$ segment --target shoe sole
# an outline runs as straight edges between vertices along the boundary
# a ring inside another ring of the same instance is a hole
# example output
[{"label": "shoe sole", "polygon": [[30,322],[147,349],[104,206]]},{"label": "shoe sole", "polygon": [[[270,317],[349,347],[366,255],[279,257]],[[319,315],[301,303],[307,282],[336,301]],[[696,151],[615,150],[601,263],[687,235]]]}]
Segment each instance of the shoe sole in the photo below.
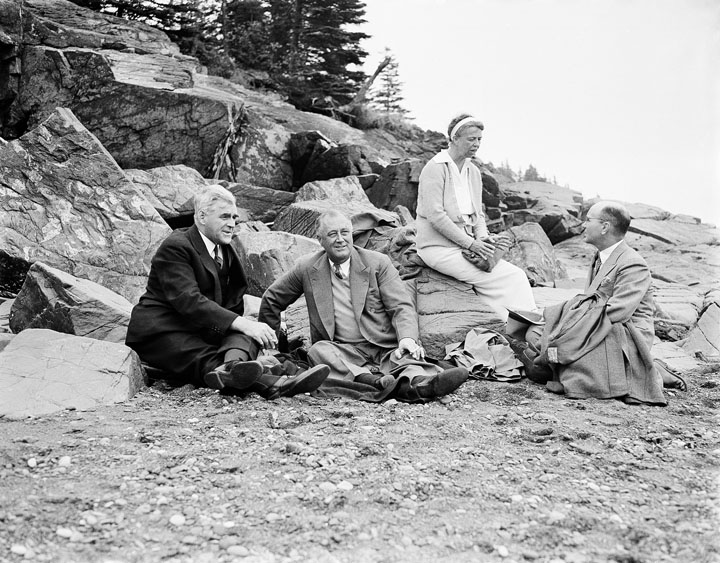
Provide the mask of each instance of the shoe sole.
[{"label": "shoe sole", "polygon": [[291,383],[277,392],[268,397],[270,400],[282,397],[289,397],[300,394],[314,391],[323,383],[330,373],[329,367],[324,365],[318,365],[300,374],[293,377]]},{"label": "shoe sole", "polygon": [[237,391],[244,391],[248,389],[259,379],[263,372],[263,365],[256,361],[250,361],[246,362],[240,362],[234,366],[228,374],[224,376],[217,373],[212,374],[215,382],[214,388],[221,390],[227,389]]}]

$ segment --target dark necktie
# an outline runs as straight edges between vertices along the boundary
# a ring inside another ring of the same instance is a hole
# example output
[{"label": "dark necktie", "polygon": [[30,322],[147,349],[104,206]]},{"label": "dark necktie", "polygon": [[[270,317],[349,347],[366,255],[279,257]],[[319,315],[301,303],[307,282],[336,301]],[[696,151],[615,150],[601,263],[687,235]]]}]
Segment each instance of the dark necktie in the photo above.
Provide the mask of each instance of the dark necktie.
[{"label": "dark necktie", "polygon": [[598,254],[596,254],[592,272],[591,281],[593,281],[597,275],[602,264],[600,257],[598,252]]},{"label": "dark necktie", "polygon": [[214,251],[214,260],[217,266],[218,270],[222,270],[223,262],[223,256],[221,247],[218,245],[216,245]]},{"label": "dark necktie", "polygon": [[343,273],[340,268],[340,264],[334,264],[333,267],[333,272],[336,277],[341,280],[345,278],[344,274]]}]

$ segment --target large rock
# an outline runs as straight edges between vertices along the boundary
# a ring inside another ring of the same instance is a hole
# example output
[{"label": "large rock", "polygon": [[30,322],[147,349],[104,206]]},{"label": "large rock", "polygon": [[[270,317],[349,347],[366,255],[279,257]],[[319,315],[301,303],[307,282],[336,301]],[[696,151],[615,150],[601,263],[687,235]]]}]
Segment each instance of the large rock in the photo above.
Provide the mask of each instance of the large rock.
[{"label": "large rock", "polygon": [[378,209],[368,203],[350,202],[341,206],[331,200],[311,200],[307,201],[297,201],[291,205],[279,215],[273,224],[273,230],[283,231],[301,235],[312,238],[316,235],[315,223],[318,217],[324,212],[338,210],[347,215],[351,220],[354,232],[359,231],[367,231],[375,225],[381,224],[395,227],[399,225],[399,218],[393,213]]},{"label": "large rock", "polygon": [[153,206],[165,221],[171,223],[176,219],[182,216],[192,215],[194,211],[194,196],[210,182],[205,180],[200,173],[189,167],[182,165],[169,165],[146,170],[131,169],[125,170],[125,173],[138,189]]},{"label": "large rock", "polygon": [[342,144],[338,146],[329,147],[322,152],[318,151],[313,153],[302,174],[301,179],[302,184],[316,180],[325,180],[353,175],[361,175],[375,173],[378,168],[374,168],[369,161],[370,156],[363,145],[351,144]]},{"label": "large rock", "polygon": [[556,280],[566,279],[568,275],[562,263],[557,260],[553,247],[543,229],[537,223],[527,223],[521,226],[513,227],[506,232],[514,242],[504,257],[507,261],[523,269],[532,285],[547,283],[553,284]]},{"label": "large rock", "polygon": [[38,260],[78,277],[97,282],[134,302],[144,290],[151,259],[162,240],[170,233],[170,229],[93,135],[88,132],[69,110],[60,108],[38,127],[18,140],[0,146],[0,247],[4,256],[30,264]]},{"label": "large rock", "polygon": [[720,306],[712,303],[703,313],[696,327],[691,331],[682,347],[688,353],[705,360],[716,362],[720,362]]},{"label": "large rock", "polygon": [[304,184],[297,192],[295,201],[299,202],[315,200],[323,200],[342,205],[352,202],[367,205],[371,203],[357,176],[347,176],[321,181],[314,181]]},{"label": "large rock", "polygon": [[25,282],[12,307],[9,323],[11,330],[16,333],[32,328],[43,328],[74,335],[118,343],[124,343],[132,308],[132,304],[123,297],[96,283],[75,277],[37,261],[29,270]]},{"label": "large rock", "polygon": [[679,220],[659,220],[647,218],[633,219],[630,226],[630,232],[647,236],[668,244],[689,246],[702,245],[720,245],[720,240],[717,229],[709,225]]},{"label": "large rock", "polygon": [[543,182],[519,182],[502,185],[502,191],[504,195],[503,202],[512,213],[515,226],[529,221],[539,223],[553,244],[557,243],[581,233],[583,224],[581,218],[583,196],[575,190]]},{"label": "large rock", "polygon": [[28,329],[15,336],[0,354],[0,416],[15,418],[44,415],[65,409],[90,409],[98,406],[122,402],[131,398],[144,384],[144,372],[137,354],[125,345],[65,334],[43,329]]},{"label": "large rock", "polygon": [[500,331],[504,329],[504,323],[496,313],[478,297],[470,285],[446,276],[426,267],[419,276],[412,281],[411,286],[415,288],[416,306],[419,317],[420,339],[429,356],[441,360],[445,355],[445,348],[448,344],[464,341],[466,334],[470,329],[478,327]]},{"label": "large rock", "polygon": [[388,210],[393,210],[398,204],[406,207],[415,218],[416,213],[419,179],[420,173],[426,162],[415,158],[386,166],[371,188],[367,192],[369,200],[377,207]]},{"label": "large rock", "polygon": [[266,222],[267,223],[274,221],[280,212],[295,201],[296,194],[294,193],[243,183],[236,183],[225,181],[218,182],[225,186],[235,195],[238,206],[246,211],[250,220]]},{"label": "large rock", "polygon": [[263,232],[239,234],[232,240],[241,258],[242,266],[248,281],[248,292],[252,295],[261,297],[265,290],[277,279],[292,268],[297,259],[306,254],[320,250],[321,246],[317,241],[300,235],[295,235],[285,232],[270,231]]}]

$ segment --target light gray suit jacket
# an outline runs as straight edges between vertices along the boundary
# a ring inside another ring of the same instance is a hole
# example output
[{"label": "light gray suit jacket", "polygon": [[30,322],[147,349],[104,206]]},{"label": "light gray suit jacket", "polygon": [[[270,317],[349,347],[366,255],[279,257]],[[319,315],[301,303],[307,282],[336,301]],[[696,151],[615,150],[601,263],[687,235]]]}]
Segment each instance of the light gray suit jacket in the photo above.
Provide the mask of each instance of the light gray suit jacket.
[{"label": "light gray suit jacket", "polygon": [[[369,343],[385,348],[397,347],[399,340],[408,337],[419,342],[418,319],[409,290],[386,255],[353,246],[350,262],[350,283],[352,304],[360,332]],[[324,340],[334,340],[335,331],[333,297],[330,265],[325,250],[301,258],[290,272],[274,282],[263,295],[259,313],[259,320],[278,330],[280,313],[304,293],[308,309],[312,343]]]}]

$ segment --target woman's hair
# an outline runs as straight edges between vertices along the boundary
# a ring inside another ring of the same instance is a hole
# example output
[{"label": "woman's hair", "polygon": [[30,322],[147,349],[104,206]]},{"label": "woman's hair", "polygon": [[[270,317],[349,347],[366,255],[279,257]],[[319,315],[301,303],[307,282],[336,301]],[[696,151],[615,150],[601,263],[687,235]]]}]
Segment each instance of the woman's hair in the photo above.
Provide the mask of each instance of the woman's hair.
[{"label": "woman's hair", "polygon": [[195,195],[194,200],[194,210],[195,214],[212,206],[216,201],[225,201],[234,204],[236,204],[235,196],[227,189],[220,185],[209,185]]},{"label": "woman's hair", "polygon": [[472,118],[462,125],[455,133],[455,135],[459,134],[462,130],[469,126],[475,126],[484,131],[484,124],[479,120],[474,118],[471,114],[464,113],[457,116],[450,121],[448,128],[448,137],[452,142],[453,138],[453,130],[457,124],[464,120],[468,118]]}]

